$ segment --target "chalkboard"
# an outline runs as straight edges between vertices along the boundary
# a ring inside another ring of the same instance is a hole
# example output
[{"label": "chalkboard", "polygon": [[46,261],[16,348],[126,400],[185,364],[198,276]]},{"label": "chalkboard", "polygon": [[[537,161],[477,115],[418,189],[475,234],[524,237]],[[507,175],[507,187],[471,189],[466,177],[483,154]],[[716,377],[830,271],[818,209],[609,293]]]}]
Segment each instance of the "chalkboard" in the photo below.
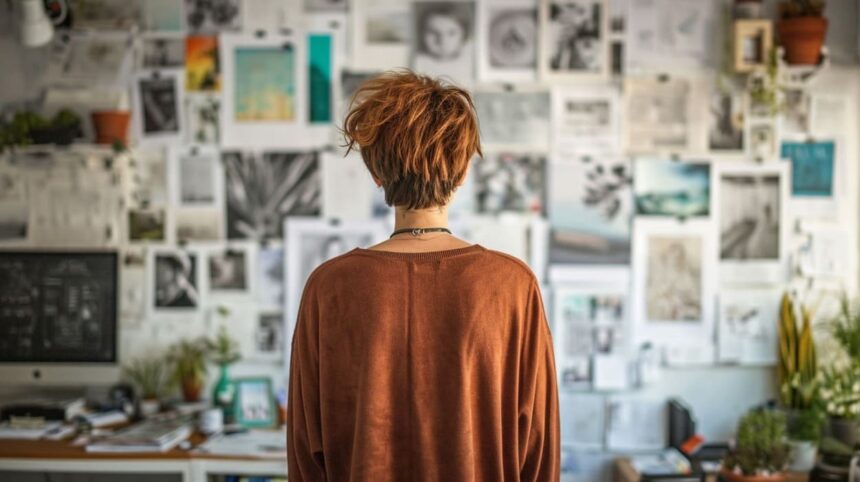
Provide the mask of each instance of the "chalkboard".
[{"label": "chalkboard", "polygon": [[116,252],[8,252],[0,252],[0,362],[115,362],[117,329],[117,274],[118,264]]}]

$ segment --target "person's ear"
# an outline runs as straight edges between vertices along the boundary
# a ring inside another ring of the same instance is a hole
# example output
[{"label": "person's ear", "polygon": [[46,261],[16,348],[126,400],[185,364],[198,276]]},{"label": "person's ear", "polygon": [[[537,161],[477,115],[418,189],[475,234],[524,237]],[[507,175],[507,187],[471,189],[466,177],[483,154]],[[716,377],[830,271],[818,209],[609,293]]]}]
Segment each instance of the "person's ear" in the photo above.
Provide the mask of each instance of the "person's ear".
[{"label": "person's ear", "polygon": [[372,176],[373,180],[377,187],[381,187],[381,181],[377,178],[374,176]]}]

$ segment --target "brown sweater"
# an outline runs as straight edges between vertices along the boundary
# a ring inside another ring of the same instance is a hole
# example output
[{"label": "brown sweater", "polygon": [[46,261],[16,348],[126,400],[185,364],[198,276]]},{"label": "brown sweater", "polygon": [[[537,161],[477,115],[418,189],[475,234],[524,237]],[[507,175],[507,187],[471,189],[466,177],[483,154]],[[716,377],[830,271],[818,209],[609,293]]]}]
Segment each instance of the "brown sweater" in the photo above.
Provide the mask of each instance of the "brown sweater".
[{"label": "brown sweater", "polygon": [[554,351],[538,282],[526,264],[512,256],[478,245],[425,253],[400,253],[357,248],[323,263],[311,273],[304,288],[291,347],[287,427],[288,473],[289,482],[334,481],[340,482],[437,481],[468,482],[558,481],[560,476],[560,432]]}]

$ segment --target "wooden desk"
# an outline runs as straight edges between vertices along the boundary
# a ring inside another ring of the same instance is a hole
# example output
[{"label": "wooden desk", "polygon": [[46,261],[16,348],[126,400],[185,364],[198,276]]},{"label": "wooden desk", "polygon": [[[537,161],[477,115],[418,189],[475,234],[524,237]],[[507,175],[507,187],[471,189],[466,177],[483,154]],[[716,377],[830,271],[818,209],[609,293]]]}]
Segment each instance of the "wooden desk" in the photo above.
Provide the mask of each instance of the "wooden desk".
[{"label": "wooden desk", "polygon": [[[613,482],[639,482],[640,476],[631,463],[630,459],[625,457],[616,458],[614,463],[613,478]],[[785,482],[808,482],[808,474],[803,473],[787,472]],[[706,482],[716,482],[720,479],[715,475],[706,475]]]},{"label": "wooden desk", "polygon": [[[286,457],[279,459],[194,453],[177,448],[163,453],[88,453],[83,446],[73,446],[70,441],[14,440],[4,439],[0,441],[0,479],[4,480],[3,472],[65,473],[156,474],[171,474],[174,480],[182,482],[209,482],[212,476],[222,475],[275,476],[287,476]],[[206,440],[202,435],[195,434],[189,440],[195,447]]]}]

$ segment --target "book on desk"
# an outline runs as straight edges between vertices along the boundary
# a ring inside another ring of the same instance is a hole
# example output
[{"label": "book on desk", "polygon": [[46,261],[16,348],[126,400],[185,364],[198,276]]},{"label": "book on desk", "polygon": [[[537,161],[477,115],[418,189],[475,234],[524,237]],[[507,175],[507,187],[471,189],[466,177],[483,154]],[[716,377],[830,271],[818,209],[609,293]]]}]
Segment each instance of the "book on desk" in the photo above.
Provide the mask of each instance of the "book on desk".
[{"label": "book on desk", "polygon": [[86,452],[111,453],[154,452],[165,452],[175,447],[190,437],[192,433],[192,426],[185,417],[160,420],[149,420],[135,424],[93,441],[86,446]]}]

